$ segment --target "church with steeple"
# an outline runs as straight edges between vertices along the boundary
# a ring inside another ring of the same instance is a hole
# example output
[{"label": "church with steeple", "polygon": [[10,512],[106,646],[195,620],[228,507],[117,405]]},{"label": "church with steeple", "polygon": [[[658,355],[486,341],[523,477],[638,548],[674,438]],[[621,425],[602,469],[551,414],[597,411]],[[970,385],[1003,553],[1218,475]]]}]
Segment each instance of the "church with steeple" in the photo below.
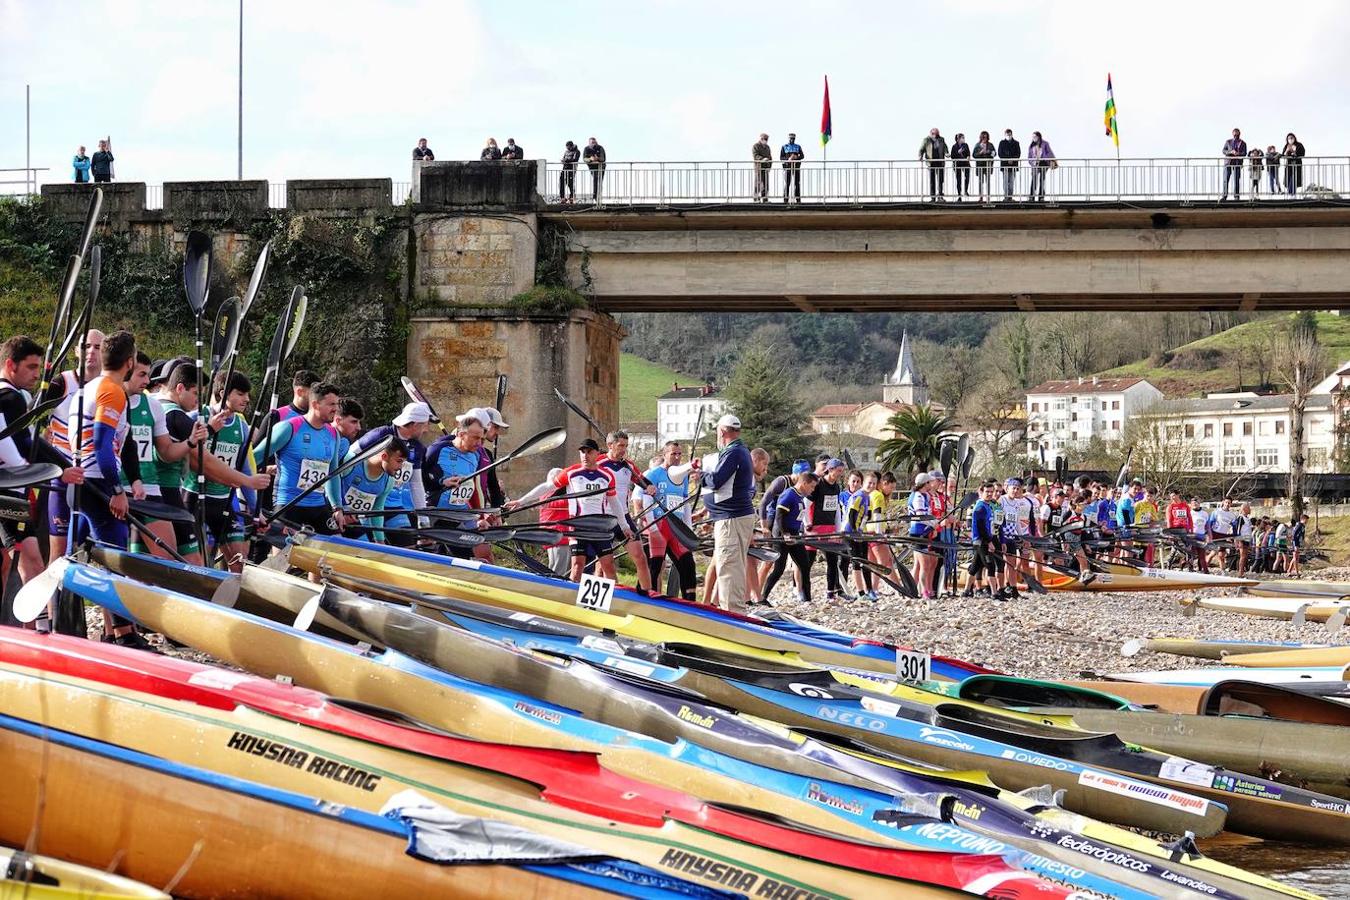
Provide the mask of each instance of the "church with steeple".
[{"label": "church with steeple", "polygon": [[857,434],[879,439],[891,436],[884,425],[891,416],[907,407],[929,405],[940,412],[946,409],[931,402],[926,381],[917,368],[913,358],[911,344],[905,331],[902,335],[900,350],[893,371],[884,377],[881,387],[881,399],[862,403],[840,404],[829,404],[816,409],[812,414],[812,431],[824,434]]}]

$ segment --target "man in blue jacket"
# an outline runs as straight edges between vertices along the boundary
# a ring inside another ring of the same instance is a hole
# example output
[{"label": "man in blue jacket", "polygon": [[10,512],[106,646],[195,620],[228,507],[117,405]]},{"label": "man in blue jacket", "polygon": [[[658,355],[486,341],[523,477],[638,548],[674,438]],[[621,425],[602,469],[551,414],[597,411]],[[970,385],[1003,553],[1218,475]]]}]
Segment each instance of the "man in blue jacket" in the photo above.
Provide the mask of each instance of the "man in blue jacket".
[{"label": "man in blue jacket", "polygon": [[718,571],[717,594],[719,606],[732,611],[745,613],[747,597],[746,565],[755,523],[755,512],[753,501],[755,486],[751,453],[740,439],[741,423],[736,416],[728,414],[719,419],[717,426],[720,451],[715,457],[709,456],[704,464],[703,483],[705,507],[713,524],[714,542],[714,561]]}]

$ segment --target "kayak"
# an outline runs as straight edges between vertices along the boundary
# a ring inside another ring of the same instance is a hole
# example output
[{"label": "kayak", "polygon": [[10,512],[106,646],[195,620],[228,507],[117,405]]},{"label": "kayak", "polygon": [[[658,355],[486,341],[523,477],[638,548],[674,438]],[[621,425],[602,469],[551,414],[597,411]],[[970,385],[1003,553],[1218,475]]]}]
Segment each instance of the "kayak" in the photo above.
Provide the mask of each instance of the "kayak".
[{"label": "kayak", "polygon": [[[616,616],[631,615],[687,630],[711,638],[780,654],[795,653],[813,665],[841,665],[889,674],[895,673],[896,645],[840,633],[794,619],[768,619],[734,613],[710,605],[665,597],[651,597],[617,587],[608,610]],[[323,558],[333,554],[381,563],[401,569],[434,574],[481,589],[472,594],[462,593],[461,598],[503,606],[491,589],[574,608],[578,606],[578,585],[572,582],[470,560],[465,560],[337,537],[306,535],[294,540],[288,549],[291,565],[314,572]],[[934,675],[956,681],[972,673],[991,671],[980,666],[943,656],[934,656]],[[349,566],[347,572],[362,574]],[[554,618],[565,617],[554,611]]]},{"label": "kayak", "polygon": [[1193,589],[1193,587],[1172,587],[1172,585],[1215,587],[1246,587],[1259,584],[1257,580],[1236,576],[1230,576],[1201,572],[1145,567],[1113,562],[1099,563],[1104,570],[1097,573],[1098,577],[1133,576],[1168,584],[1168,587],[1159,589]]},{"label": "kayak", "polygon": [[1223,660],[1225,664],[1235,666],[1265,668],[1278,667],[1301,667],[1350,666],[1350,646],[1333,646],[1331,647],[1311,647],[1252,653],[1238,653],[1226,656]]},{"label": "kayak", "polygon": [[1115,734],[1122,740],[1202,762],[1210,766],[1290,785],[1344,800],[1350,796],[1350,729],[1338,725],[1312,724],[1242,716],[1214,716],[1072,708],[1054,709],[1053,712],[1071,713],[1081,727]]},{"label": "kayak", "polygon": [[1304,596],[1320,598],[1350,600],[1350,582],[1319,582],[1295,580],[1275,580],[1273,581],[1261,581],[1245,588],[1244,593],[1256,596]]},{"label": "kayak", "polygon": [[1002,709],[1031,710],[1049,707],[1100,709],[1115,710],[1132,708],[1133,704],[1126,699],[1103,690],[1059,682],[994,675],[977,675],[958,683],[929,682],[926,686],[947,696],[977,702]]},{"label": "kayak", "polygon": [[[392,709],[433,726],[477,739],[539,746],[599,751],[601,764],[614,771],[685,790],[706,800],[738,808],[760,810],[783,821],[839,833],[847,829],[857,834],[894,836],[893,826],[872,818],[878,810],[849,802],[840,803],[833,791],[848,789],[848,785],[829,785],[822,794],[821,781],[792,777],[765,766],[749,766],[683,741],[673,744],[587,721],[563,707],[525,699],[518,694],[452,678],[390,651],[376,656],[232,610],[138,584],[74,564],[62,576],[66,589],[204,652],[266,676],[286,675],[303,684],[364,703]],[[925,822],[905,831],[904,839],[938,851],[970,850],[972,835],[944,823]],[[1015,859],[1026,855],[1007,845],[978,837],[979,848],[997,847]],[[1006,880],[1031,877],[1005,864]],[[896,798],[890,797],[891,814],[896,813]]]},{"label": "kayak", "polygon": [[1243,679],[1247,673],[1239,670],[1228,670],[1234,678],[1209,685],[1178,685],[1113,681],[1073,682],[1069,684],[1091,689],[1100,686],[1140,707],[1171,713],[1210,715],[1246,715],[1322,724],[1350,725],[1350,705],[1337,700],[1350,701],[1350,682],[1259,683]]},{"label": "kayak", "polygon": [[[979,709],[952,706],[945,718],[912,700],[870,695],[837,681],[831,671],[784,668],[762,673],[773,685],[767,698],[748,685],[725,678],[728,671],[756,673],[718,664],[701,671],[692,667],[703,662],[689,653],[664,652],[662,663],[684,668],[667,686],[679,699],[645,691],[632,667],[613,668],[614,675],[572,659],[555,662],[537,659],[386,603],[358,597],[341,599],[329,596],[322,601],[329,612],[374,640],[463,678],[526,691],[543,700],[573,707],[584,715],[655,736],[657,727],[735,756],[745,742],[754,742],[756,755],[766,753],[770,738],[738,730],[736,720],[722,710],[736,710],[788,725],[820,730],[947,768],[986,768],[996,783],[1017,791],[1048,783],[1069,793],[1065,805],[1083,814],[1158,831],[1215,835],[1224,825],[1224,807],[1193,796],[1161,792],[1153,786],[1049,756],[1049,749],[1031,753],[1017,749],[1032,735],[1042,743],[1108,738],[1013,720],[999,720],[1000,737],[978,743],[964,732],[967,725],[981,722]],[[794,753],[781,758],[767,757],[765,763],[817,778],[829,776],[803,764]],[[871,715],[873,708],[883,704],[912,713],[905,717]],[[662,709],[674,712],[674,727],[663,722]],[[692,722],[694,730],[679,727]]]},{"label": "kayak", "polygon": [[[847,857],[853,849],[834,839],[808,835],[765,822],[765,830],[778,840],[776,850],[715,836],[668,819],[654,803],[643,825],[613,821],[545,803],[534,785],[508,776],[428,758],[299,725],[242,707],[222,711],[146,695],[95,682],[5,665],[0,667],[0,702],[6,715],[25,709],[41,716],[44,702],[69,732],[105,740],[168,759],[376,813],[404,791],[412,789],[445,808],[479,820],[508,823],[581,846],[603,847],[606,855],[657,868],[665,858],[691,852],[754,872],[763,881],[818,895],[850,880],[850,874],[834,866],[799,856],[813,842]],[[982,867],[989,861],[969,854],[876,849],[865,852],[889,872],[939,872],[948,886],[972,874],[955,875],[968,861]],[[900,889],[902,880],[874,879],[873,890]],[[725,878],[694,877],[709,887],[727,887]],[[851,879],[857,889],[866,886],[866,879]]]},{"label": "kayak", "polygon": [[1142,650],[1194,658],[1221,660],[1231,654],[1266,653],[1292,649],[1302,649],[1325,646],[1291,642],[1187,639],[1183,638],[1150,638],[1127,640],[1122,648],[1122,656],[1132,657]]},{"label": "kayak", "polygon": [[[625,883],[586,863],[437,865],[412,857],[407,850],[412,833],[406,823],[328,803],[310,796],[276,790],[75,735],[44,725],[0,714],[0,760],[7,777],[6,801],[0,805],[0,841],[15,843],[26,840],[36,821],[39,851],[90,866],[113,862],[130,879],[168,885],[173,895],[199,898],[222,897],[365,898],[419,891],[425,896],[499,897],[504,895],[597,898]],[[671,888],[693,886],[640,866],[631,876],[664,879]],[[653,896],[673,896],[665,889]]]},{"label": "kayak", "polygon": [[1078,574],[1054,570],[1046,571],[1039,579],[1048,590],[1100,592],[1186,591],[1225,587],[1242,587],[1256,583],[1251,580],[1189,572],[1151,569],[1132,574],[1108,572],[1094,573],[1094,577],[1085,582]]},{"label": "kayak", "polygon": [[1238,596],[1214,598],[1187,598],[1179,601],[1184,608],[1201,608],[1263,618],[1291,620],[1301,616],[1303,620],[1324,622],[1341,609],[1350,607],[1350,603],[1340,603],[1329,599],[1325,600],[1313,597],[1267,596]]},{"label": "kayak", "polygon": [[[1236,679],[1274,685],[1306,683],[1331,684],[1342,684],[1346,679],[1346,667],[1318,667],[1254,669],[1238,670],[1232,667],[1203,668],[1122,672],[1104,676],[1114,681],[1134,682],[1151,684],[1210,687],[1222,681]],[[1234,673],[1242,671],[1240,676]]]},{"label": "kayak", "polygon": [[0,900],[80,900],[95,896],[112,900],[139,898],[146,900],[170,900],[170,895],[143,884],[96,869],[0,846]]}]

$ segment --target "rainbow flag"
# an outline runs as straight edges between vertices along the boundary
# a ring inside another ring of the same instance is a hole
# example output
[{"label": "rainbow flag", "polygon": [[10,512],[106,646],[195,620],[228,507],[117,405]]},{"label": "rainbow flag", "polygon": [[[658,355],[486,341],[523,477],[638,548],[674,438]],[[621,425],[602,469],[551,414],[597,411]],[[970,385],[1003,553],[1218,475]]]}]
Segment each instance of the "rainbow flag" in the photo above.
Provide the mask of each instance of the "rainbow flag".
[{"label": "rainbow flag", "polygon": [[827,145],[832,136],[832,124],[828,80],[828,76],[825,75],[823,107],[821,122],[821,140],[822,146]]},{"label": "rainbow flag", "polygon": [[1104,114],[1105,135],[1113,138],[1115,146],[1119,149],[1119,139],[1116,109],[1113,93],[1113,88],[1110,73],[1108,73],[1107,88],[1107,97]]}]

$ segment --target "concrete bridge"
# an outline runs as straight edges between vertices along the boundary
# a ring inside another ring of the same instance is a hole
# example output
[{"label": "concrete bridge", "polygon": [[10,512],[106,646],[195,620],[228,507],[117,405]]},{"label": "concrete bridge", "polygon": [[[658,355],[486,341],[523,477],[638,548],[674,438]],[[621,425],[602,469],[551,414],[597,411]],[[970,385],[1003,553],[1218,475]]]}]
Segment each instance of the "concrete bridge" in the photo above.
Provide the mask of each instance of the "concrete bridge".
[{"label": "concrete bridge", "polygon": [[[1188,197],[1154,203],[1059,198],[1048,206],[838,202],[826,194],[801,207],[738,202],[562,207],[539,190],[552,176],[534,162],[416,164],[409,202],[395,203],[390,179],[291,181],[282,189],[260,181],[165,184],[160,209],[148,205],[145,183],[105,184],[105,225],[144,241],[182,242],[189,227],[208,227],[233,254],[251,259],[249,226],[282,204],[290,216],[337,219],[378,217],[406,228],[409,251],[401,289],[413,314],[406,369],[444,410],[488,403],[498,373],[509,374],[512,388],[505,414],[520,433],[558,424],[566,418],[551,389],[561,387],[603,423],[618,423],[618,347],[623,333],[609,314],[622,311],[796,311],[808,312],[1113,309],[1163,311],[1350,307],[1350,209],[1331,198],[1225,206]],[[573,285],[585,285],[590,309],[545,312],[512,301],[535,284],[537,263],[560,252]],[[42,193],[55,215],[83,219],[88,186],[47,185]],[[521,484],[572,453],[564,451],[513,474]],[[586,426],[572,416],[568,426],[579,436]]]}]

